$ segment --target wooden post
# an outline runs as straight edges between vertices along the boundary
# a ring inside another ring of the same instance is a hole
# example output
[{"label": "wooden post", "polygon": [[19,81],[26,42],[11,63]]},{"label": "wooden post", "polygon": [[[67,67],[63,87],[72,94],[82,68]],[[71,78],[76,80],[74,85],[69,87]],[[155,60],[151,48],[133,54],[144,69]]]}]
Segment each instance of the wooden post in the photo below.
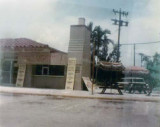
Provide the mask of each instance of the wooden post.
[{"label": "wooden post", "polygon": [[94,78],[94,73],[95,61],[95,40],[93,43],[93,61],[92,65],[93,63],[92,68],[92,96],[93,94],[93,90]]}]

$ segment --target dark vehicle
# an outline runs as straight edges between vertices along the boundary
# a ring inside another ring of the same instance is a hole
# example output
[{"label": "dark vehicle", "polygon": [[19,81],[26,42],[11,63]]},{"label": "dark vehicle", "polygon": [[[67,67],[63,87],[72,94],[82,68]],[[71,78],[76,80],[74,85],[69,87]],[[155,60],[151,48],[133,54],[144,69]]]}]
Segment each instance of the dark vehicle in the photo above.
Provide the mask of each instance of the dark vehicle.
[{"label": "dark vehicle", "polygon": [[149,85],[147,84],[146,83],[143,78],[135,77],[125,77],[127,78],[122,78],[122,82],[117,82],[119,87],[124,89],[124,90],[129,92],[130,93],[135,93],[135,91],[138,91],[140,93],[143,91],[146,95],[147,93],[147,92],[149,89]]}]

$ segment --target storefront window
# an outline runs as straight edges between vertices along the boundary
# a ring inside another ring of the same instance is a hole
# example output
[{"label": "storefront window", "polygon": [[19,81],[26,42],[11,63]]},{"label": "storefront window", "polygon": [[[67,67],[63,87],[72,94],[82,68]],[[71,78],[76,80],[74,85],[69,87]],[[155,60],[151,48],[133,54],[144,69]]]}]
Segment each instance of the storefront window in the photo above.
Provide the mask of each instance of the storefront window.
[{"label": "storefront window", "polygon": [[33,74],[36,75],[51,75],[60,76],[64,76],[64,74],[65,66],[57,65],[34,65],[33,68]]}]

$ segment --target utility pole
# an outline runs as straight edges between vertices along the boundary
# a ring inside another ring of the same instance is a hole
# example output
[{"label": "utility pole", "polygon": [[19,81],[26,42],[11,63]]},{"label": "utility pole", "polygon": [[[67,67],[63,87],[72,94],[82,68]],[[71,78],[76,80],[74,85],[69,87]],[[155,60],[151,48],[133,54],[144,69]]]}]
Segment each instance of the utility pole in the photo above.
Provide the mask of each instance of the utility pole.
[{"label": "utility pole", "polygon": [[118,25],[118,44],[117,57],[117,62],[119,62],[120,53],[119,49],[120,51],[120,36],[121,28],[122,26],[126,26],[127,27],[129,23],[128,21],[124,21],[122,20],[122,16],[128,17],[126,16],[128,16],[128,12],[123,11],[120,9],[118,10],[120,11],[118,11],[114,9],[113,10],[113,11],[116,16],[117,13],[119,17],[118,21],[117,19],[112,19],[110,20],[114,21],[113,25]]},{"label": "utility pole", "polygon": [[134,42],[134,67],[135,65],[135,52],[136,44]]},{"label": "utility pole", "polygon": [[94,78],[95,64],[95,41],[94,39],[93,46],[93,57],[92,70],[92,82],[91,93],[93,96],[93,90]]}]

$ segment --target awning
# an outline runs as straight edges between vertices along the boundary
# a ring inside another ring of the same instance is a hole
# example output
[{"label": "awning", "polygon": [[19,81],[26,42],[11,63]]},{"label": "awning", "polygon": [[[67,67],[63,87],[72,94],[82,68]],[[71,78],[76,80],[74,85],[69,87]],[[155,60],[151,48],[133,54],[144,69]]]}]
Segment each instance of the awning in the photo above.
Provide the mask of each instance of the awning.
[{"label": "awning", "polygon": [[141,74],[143,75],[146,74],[144,75],[149,74],[149,71],[146,69],[142,67],[134,66],[129,67],[125,68],[124,73],[125,74]]},{"label": "awning", "polygon": [[104,70],[109,71],[123,71],[125,68],[122,63],[112,62],[110,62],[100,61],[98,64],[99,67]]}]

